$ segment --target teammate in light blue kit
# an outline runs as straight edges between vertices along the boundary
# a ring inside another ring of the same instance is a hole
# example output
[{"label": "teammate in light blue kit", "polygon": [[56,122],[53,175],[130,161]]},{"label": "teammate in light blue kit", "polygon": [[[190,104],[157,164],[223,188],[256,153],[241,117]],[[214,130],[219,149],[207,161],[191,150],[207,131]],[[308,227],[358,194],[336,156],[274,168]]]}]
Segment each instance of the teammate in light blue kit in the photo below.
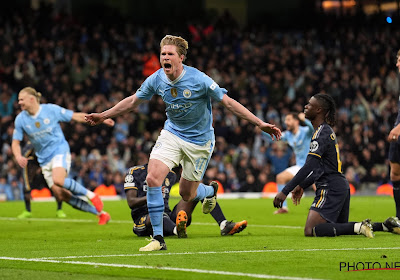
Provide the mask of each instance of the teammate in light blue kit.
[{"label": "teammate in light blue kit", "polygon": [[182,175],[180,181],[180,194],[185,201],[203,200],[203,213],[208,213],[214,209],[216,203],[217,183],[213,181],[210,186],[199,183],[202,179],[213,151],[215,139],[212,124],[212,116],[211,99],[220,102],[229,110],[237,116],[247,120],[271,135],[274,139],[279,139],[281,135],[280,129],[271,124],[263,122],[238,102],[228,97],[226,89],[220,88],[210,77],[196,69],[183,64],[188,48],[188,42],[180,37],[168,35],[161,40],[160,47],[160,60],[162,68],[149,77],[135,94],[126,98],[105,112],[91,114],[85,117],[89,124],[96,125],[108,118],[112,118],[130,111],[143,102],[151,99],[153,95],[160,95],[166,105],[167,120],[161,133],[151,153],[148,168],[147,183],[149,187],[147,195],[147,204],[153,229],[154,237],[147,246],[140,248],[140,251],[147,251],[166,250],[166,245],[163,237],[162,218],[164,206],[161,188],[162,183],[169,172],[175,166],[182,165]]},{"label": "teammate in light blue kit", "polygon": [[[25,168],[27,165],[28,159],[21,154],[21,148],[20,143],[23,139],[24,132],[32,144],[44,177],[48,185],[52,190],[54,195],[61,201],[65,201],[72,206],[83,211],[93,213],[99,217],[99,224],[106,224],[110,219],[110,215],[102,210],[103,204],[99,197],[89,190],[72,179],[67,177],[71,163],[70,149],[62,131],[59,122],[68,122],[72,120],[80,122],[84,122],[85,113],[77,113],[53,104],[40,104],[41,93],[30,87],[26,87],[20,91],[18,98],[18,102],[21,107],[22,111],[15,119],[15,127],[13,135],[12,148],[13,153],[20,167]],[[85,201],[72,194],[87,196],[94,206],[92,206]],[[113,125],[115,121],[107,120],[104,122],[109,125]]]},{"label": "teammate in light blue kit", "polygon": [[[309,151],[310,143],[313,133],[314,129],[311,122],[305,118],[305,113],[300,113],[298,114],[293,112],[286,115],[285,119],[285,123],[287,130],[282,133],[281,140],[286,142],[292,149],[295,155],[296,163],[295,165],[288,168],[281,172],[277,175],[276,180],[278,188],[278,192],[282,191],[286,184],[288,182],[293,178],[305,163]],[[287,202],[285,200],[282,207],[275,211],[274,214],[283,214],[288,212]],[[306,126],[300,126],[300,122],[304,122]]]}]

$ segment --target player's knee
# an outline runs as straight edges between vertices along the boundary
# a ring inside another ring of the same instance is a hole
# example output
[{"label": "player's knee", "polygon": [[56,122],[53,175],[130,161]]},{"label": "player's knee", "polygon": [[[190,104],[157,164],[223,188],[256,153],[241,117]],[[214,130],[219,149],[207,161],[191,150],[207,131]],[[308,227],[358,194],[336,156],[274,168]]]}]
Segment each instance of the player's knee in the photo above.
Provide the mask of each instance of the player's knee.
[{"label": "player's knee", "polygon": [[313,228],[307,227],[305,227],[304,230],[304,235],[307,237],[311,237],[315,236],[313,234]]},{"label": "player's knee", "polygon": [[58,186],[61,187],[63,187],[65,178],[61,177],[63,178],[57,177],[53,177],[53,183]]},{"label": "player's knee", "polygon": [[154,175],[156,174],[153,174],[149,173],[146,178],[147,185],[152,187],[156,186],[160,186],[162,184],[162,180],[160,183],[160,180]]},{"label": "player's knee", "polygon": [[276,183],[279,184],[283,184],[287,183],[285,181],[284,175],[280,173],[280,175],[279,173],[276,177]]},{"label": "player's knee", "polygon": [[400,180],[400,167],[399,169],[398,165],[391,164],[390,173],[390,178],[392,181],[396,181]]}]

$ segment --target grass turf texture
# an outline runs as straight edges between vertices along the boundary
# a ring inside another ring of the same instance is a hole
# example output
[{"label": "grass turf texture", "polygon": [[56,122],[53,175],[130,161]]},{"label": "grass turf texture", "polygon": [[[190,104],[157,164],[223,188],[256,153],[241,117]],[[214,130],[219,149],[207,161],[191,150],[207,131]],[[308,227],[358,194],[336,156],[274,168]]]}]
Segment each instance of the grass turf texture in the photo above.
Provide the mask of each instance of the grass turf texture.
[{"label": "grass turf texture", "polygon": [[[108,225],[98,226],[96,216],[78,211],[66,204],[62,207],[68,216],[65,220],[55,218],[56,206],[55,202],[32,202],[33,219],[19,220],[14,218],[24,209],[23,202],[0,203],[0,279],[207,279],[252,279],[257,278],[274,279],[364,279],[368,276],[372,279],[392,279],[399,276],[400,270],[348,271],[347,267],[340,270],[340,263],[363,264],[367,269],[367,262],[380,264],[384,268],[386,264],[400,268],[399,236],[389,233],[377,232],[374,239],[368,239],[363,236],[344,236],[333,238],[307,238],[303,236],[303,229],[311,199],[306,197],[297,208],[289,202],[290,214],[273,215],[272,199],[251,199],[219,200],[220,204],[228,220],[238,221],[246,219],[250,225],[238,235],[222,237],[218,226],[211,216],[202,214],[201,207],[197,207],[193,216],[193,223],[188,229],[188,239],[180,239],[173,237],[166,237],[168,250],[160,252],[139,252],[138,249],[148,243],[145,238],[140,238],[133,235],[129,209],[125,201],[105,201],[105,210],[111,214],[112,220]],[[369,217],[374,221],[382,221],[395,213],[393,198],[388,197],[352,197],[349,219],[356,222]],[[171,205],[175,204],[178,200],[172,200]],[[359,264],[358,269],[364,268]]]}]

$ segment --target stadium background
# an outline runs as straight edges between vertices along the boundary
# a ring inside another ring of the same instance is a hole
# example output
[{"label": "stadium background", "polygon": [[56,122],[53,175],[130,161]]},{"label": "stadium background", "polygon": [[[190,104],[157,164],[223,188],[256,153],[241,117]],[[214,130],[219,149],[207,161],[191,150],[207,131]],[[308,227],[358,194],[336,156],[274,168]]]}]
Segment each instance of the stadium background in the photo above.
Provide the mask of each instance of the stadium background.
[{"label": "stadium background", "polygon": [[[186,64],[199,68],[228,90],[228,94],[242,103],[259,117],[284,128],[284,116],[291,111],[301,111],[310,96],[318,92],[326,92],[334,97],[338,106],[338,123],[336,131],[340,141],[341,158],[346,176],[360,194],[373,194],[380,185],[388,183],[387,143],[385,139],[393,125],[396,116],[400,83],[395,63],[400,37],[399,30],[399,1],[319,1],[297,0],[273,1],[240,0],[234,1],[177,1],[167,4],[163,1],[3,1],[0,5],[0,119],[0,196],[9,200],[22,198],[22,182],[21,170],[13,160],[10,146],[14,119],[19,112],[16,95],[24,86],[32,86],[42,92],[44,102],[51,102],[76,111],[98,112],[108,108],[137,89],[145,78],[158,68],[159,41],[166,34],[181,35],[189,41],[189,51]],[[114,185],[118,193],[122,195],[124,171],[130,166],[145,163],[165,118],[161,99],[155,98],[131,114],[117,119],[115,128],[91,127],[80,124],[63,124],[63,129],[71,148],[73,163],[70,175],[92,190],[101,185]],[[280,143],[271,144],[249,125],[215,104],[213,108],[216,146],[205,180],[217,178],[222,184],[226,192],[261,192],[268,182],[273,182],[281,167],[273,164],[273,159],[286,156],[290,151]],[[294,162],[286,159],[286,166]]]}]

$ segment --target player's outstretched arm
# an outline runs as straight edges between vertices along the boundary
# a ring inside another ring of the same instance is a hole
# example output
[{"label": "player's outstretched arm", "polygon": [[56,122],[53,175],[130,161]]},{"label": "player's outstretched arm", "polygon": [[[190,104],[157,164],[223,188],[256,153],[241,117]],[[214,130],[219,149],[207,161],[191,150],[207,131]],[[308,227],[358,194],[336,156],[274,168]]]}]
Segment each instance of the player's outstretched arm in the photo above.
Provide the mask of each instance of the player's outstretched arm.
[{"label": "player's outstretched arm", "polygon": [[[74,112],[72,116],[72,120],[79,122],[84,123],[86,122],[85,117],[88,114],[86,113],[78,112]],[[115,122],[114,120],[110,119],[106,119],[102,122],[106,125],[111,127],[114,126]]]},{"label": "player's outstretched arm", "polygon": [[85,121],[91,125],[97,125],[104,122],[106,119],[113,118],[117,116],[122,115],[132,110],[145,101],[145,100],[140,99],[134,94],[122,100],[116,104],[116,105],[109,109],[101,113],[95,113],[89,114],[85,116]]},{"label": "player's outstretched arm", "polygon": [[12,151],[15,158],[18,164],[21,168],[25,168],[27,166],[28,160],[26,157],[22,156],[20,142],[19,140],[14,140],[16,139],[12,140]]},{"label": "player's outstretched arm", "polygon": [[263,131],[271,135],[271,136],[273,140],[278,140],[280,139],[282,134],[280,129],[274,125],[272,124],[267,123],[263,121],[257,117],[241,104],[227,95],[225,94],[221,102],[227,109],[237,116],[250,122],[261,129]]}]

